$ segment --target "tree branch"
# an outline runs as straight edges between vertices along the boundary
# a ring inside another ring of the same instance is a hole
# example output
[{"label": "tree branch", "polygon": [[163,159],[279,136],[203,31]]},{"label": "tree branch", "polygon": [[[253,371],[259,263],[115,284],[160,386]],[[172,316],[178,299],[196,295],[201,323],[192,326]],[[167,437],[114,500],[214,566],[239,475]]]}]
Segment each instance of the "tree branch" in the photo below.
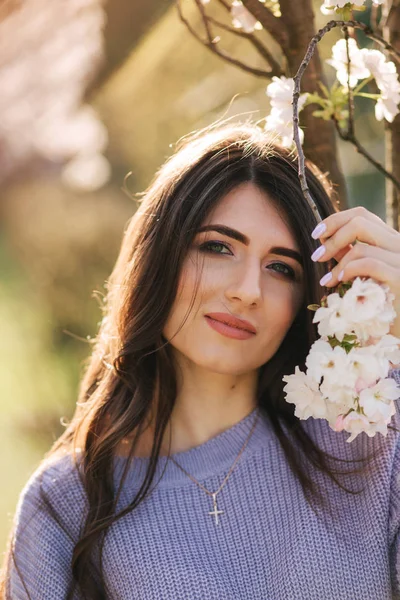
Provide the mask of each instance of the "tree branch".
[{"label": "tree branch", "polygon": [[267,78],[271,78],[274,74],[272,70],[270,71],[254,68],[232,57],[216,46],[217,41],[213,36],[209,24],[209,19],[205,13],[204,8],[200,1],[201,0],[195,0],[198,7],[201,13],[206,32],[207,39],[205,40],[197,33],[184,16],[181,9],[180,0],[177,0],[176,4],[179,16],[181,20],[185,25],[190,33],[201,43],[215,54],[226,61],[258,77]]},{"label": "tree branch", "polygon": [[345,141],[352,143],[356,148],[359,153],[367,159],[370,163],[396,186],[400,191],[400,182],[392,173],[388,172],[380,162],[374,159],[372,155],[365,149],[357,139],[355,135],[354,125],[353,127],[353,131],[348,131],[346,132],[342,131],[337,121],[333,119],[335,123],[336,129],[340,137]]},{"label": "tree branch", "polygon": [[243,4],[262,25],[263,27],[279,45],[286,56],[289,50],[289,34],[282,19],[274,16],[271,11],[260,2],[260,0],[242,0]]},{"label": "tree branch", "polygon": [[[305,174],[305,158],[304,153],[300,139],[299,128],[299,116],[298,103],[300,95],[301,80],[304,73],[312,58],[318,43],[324,36],[334,28],[340,26],[346,29],[350,27],[362,29],[368,36],[384,46],[390,52],[398,57],[400,53],[388,43],[380,36],[375,34],[365,25],[356,21],[330,21],[321,29],[317,33],[311,40],[308,46],[305,57],[303,59],[294,78],[293,109],[293,116],[294,138],[298,153],[298,172],[302,190],[305,197],[319,222],[321,219],[318,210],[309,190]],[[352,143],[363,156],[399,188],[400,188],[400,183],[394,175],[390,173],[366,151],[356,138],[354,134],[354,122],[347,132],[343,132],[336,121],[334,119],[336,128],[340,137],[346,141]]]},{"label": "tree branch", "polygon": [[[285,74],[285,73],[280,64],[269,50],[253,33],[249,33],[236,29],[218,21],[212,17],[208,16],[209,21],[227,31],[237,36],[248,40],[255,48],[258,52],[267,62],[271,68],[271,73],[270,77],[277,76],[279,77]],[[219,3],[230,13],[231,6],[224,0],[218,0]]]}]

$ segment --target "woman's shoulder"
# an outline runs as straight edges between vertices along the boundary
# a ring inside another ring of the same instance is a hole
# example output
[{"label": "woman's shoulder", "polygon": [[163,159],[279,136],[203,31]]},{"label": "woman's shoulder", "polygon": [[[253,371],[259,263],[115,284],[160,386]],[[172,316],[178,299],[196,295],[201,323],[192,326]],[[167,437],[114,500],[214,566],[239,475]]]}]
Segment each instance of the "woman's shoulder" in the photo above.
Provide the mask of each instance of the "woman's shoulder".
[{"label": "woman's shoulder", "polygon": [[51,494],[55,494],[62,493],[75,484],[79,486],[80,478],[79,473],[81,458],[79,453],[64,452],[59,454],[43,459],[30,475],[21,493],[22,496],[41,488]]},{"label": "woman's shoulder", "polygon": [[80,530],[85,511],[85,498],[76,462],[71,454],[64,454],[44,459],[31,475],[20,493],[14,518],[9,570],[7,584],[10,598],[25,598],[28,589],[32,598],[65,598],[71,580],[70,565],[74,546],[80,536]]},{"label": "woman's shoulder", "polygon": [[59,518],[67,524],[73,526],[77,514],[82,512],[86,503],[84,489],[80,474],[80,456],[65,453],[43,460],[30,476],[21,491],[18,500],[15,514],[16,526],[18,527],[40,517],[44,514],[51,514],[55,519]]}]

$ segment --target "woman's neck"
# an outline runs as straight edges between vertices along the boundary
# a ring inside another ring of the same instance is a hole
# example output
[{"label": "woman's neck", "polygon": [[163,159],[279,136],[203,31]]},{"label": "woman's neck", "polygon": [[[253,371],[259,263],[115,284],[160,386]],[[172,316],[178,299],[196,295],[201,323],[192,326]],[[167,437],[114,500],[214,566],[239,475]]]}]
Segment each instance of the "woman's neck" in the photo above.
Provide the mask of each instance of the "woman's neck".
[{"label": "woman's neck", "polygon": [[[214,373],[204,374],[200,377],[198,371],[183,377],[178,385],[178,392],[170,420],[165,430],[160,452],[160,456],[182,452],[202,444],[236,424],[251,412],[256,406],[256,397],[257,373],[244,374],[233,377]],[[134,451],[134,456],[141,457],[146,457],[150,456],[154,435],[155,425],[154,418],[140,436]],[[132,445],[133,435],[123,441],[116,453],[127,455]]]}]

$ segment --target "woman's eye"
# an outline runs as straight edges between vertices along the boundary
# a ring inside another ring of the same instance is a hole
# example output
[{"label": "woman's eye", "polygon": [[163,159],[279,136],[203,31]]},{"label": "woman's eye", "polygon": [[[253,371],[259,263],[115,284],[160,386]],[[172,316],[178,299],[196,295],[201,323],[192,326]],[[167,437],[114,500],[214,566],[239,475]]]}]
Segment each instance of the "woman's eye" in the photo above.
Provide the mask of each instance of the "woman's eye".
[{"label": "woman's eye", "polygon": [[295,279],[295,273],[293,269],[285,264],[281,263],[273,263],[272,265],[268,265],[274,267],[278,267],[278,272],[279,272],[288,277],[292,279]]},{"label": "woman's eye", "polygon": [[[206,242],[200,246],[200,250],[206,252],[221,254],[226,254],[218,249],[224,248],[230,251],[227,245],[226,245],[221,242],[213,241],[208,241],[210,242]],[[213,249],[217,248],[217,250]]]},{"label": "woman's eye", "polygon": [[[215,254],[226,254],[228,253],[222,251],[223,249],[228,250],[229,255],[232,254],[229,247],[225,244],[221,242],[217,241],[209,241],[200,245],[199,249],[204,252]],[[296,277],[295,271],[290,267],[283,263],[273,263],[267,267],[273,267],[273,270],[285,276],[290,279],[294,280]]]}]

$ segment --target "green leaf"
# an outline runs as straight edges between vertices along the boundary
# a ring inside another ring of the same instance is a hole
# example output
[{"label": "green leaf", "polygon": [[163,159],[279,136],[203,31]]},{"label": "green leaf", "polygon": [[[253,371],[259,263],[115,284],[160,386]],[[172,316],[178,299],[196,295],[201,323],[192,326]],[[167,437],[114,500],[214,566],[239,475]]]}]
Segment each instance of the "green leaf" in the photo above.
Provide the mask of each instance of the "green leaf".
[{"label": "green leaf", "polygon": [[316,304],[311,304],[307,306],[307,310],[308,309],[312,311],[317,311],[320,307],[320,305]]},{"label": "green leaf", "polygon": [[343,297],[347,290],[351,288],[352,284],[352,282],[343,282],[338,285],[338,292],[341,298],[342,297]]},{"label": "green leaf", "polygon": [[313,112],[312,115],[313,116],[317,118],[322,118],[322,119],[327,121],[331,119],[332,115],[332,111],[324,110],[317,110]]},{"label": "green leaf", "polygon": [[320,88],[325,95],[326,98],[329,98],[330,94],[330,92],[326,85],[319,81],[318,84]]},{"label": "green leaf", "polygon": [[325,99],[321,98],[318,94],[314,93],[309,93],[305,104],[308,105],[314,103],[318,104],[323,107],[326,106],[327,102]]},{"label": "green leaf", "polygon": [[354,94],[357,95],[363,87],[373,80],[374,78],[371,74],[370,76],[363,80],[354,88]]},{"label": "green leaf", "polygon": [[352,342],[357,340],[357,336],[354,334],[345,334],[343,340],[346,342]]},{"label": "green leaf", "polygon": [[377,100],[382,95],[380,94],[379,94],[361,93],[354,94],[360,97],[371,98],[369,99]]}]

